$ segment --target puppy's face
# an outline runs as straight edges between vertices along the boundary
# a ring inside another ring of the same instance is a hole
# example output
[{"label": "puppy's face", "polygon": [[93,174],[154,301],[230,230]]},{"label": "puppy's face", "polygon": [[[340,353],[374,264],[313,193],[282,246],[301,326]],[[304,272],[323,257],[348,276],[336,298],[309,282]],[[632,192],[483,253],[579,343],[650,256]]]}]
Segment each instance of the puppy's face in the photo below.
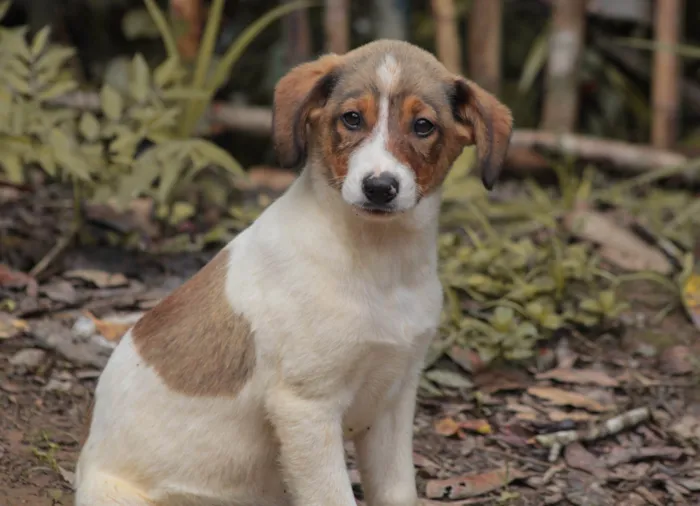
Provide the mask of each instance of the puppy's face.
[{"label": "puppy's face", "polygon": [[281,163],[289,167],[298,166],[310,160],[313,170],[321,170],[329,185],[338,191],[344,200],[365,216],[389,216],[411,209],[424,197],[440,186],[454,161],[466,145],[475,145],[485,187],[491,188],[496,180],[508,146],[512,125],[511,112],[490,94],[462,77],[450,73],[432,55],[413,45],[397,41],[377,41],[361,47],[343,56],[329,55],[294,68],[279,82],[275,90],[273,139]]}]

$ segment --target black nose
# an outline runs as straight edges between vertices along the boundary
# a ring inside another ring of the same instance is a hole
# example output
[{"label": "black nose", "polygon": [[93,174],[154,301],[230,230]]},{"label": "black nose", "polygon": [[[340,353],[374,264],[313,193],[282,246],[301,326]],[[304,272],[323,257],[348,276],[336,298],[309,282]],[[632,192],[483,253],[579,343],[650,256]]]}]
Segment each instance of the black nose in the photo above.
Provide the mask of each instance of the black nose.
[{"label": "black nose", "polygon": [[376,205],[385,205],[392,201],[397,196],[399,188],[399,181],[393,176],[385,172],[377,176],[371,175],[364,178],[362,182],[362,190],[369,202]]}]

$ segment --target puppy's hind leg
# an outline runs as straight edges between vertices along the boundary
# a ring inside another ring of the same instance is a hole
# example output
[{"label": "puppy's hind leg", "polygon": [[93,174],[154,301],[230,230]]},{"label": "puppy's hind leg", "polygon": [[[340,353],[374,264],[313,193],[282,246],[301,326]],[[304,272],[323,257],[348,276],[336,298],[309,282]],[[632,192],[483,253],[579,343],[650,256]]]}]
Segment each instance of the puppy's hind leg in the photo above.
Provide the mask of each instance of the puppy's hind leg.
[{"label": "puppy's hind leg", "polygon": [[149,499],[145,493],[134,486],[125,481],[105,473],[97,472],[92,472],[81,479],[76,492],[75,506],[158,506],[156,502]]}]

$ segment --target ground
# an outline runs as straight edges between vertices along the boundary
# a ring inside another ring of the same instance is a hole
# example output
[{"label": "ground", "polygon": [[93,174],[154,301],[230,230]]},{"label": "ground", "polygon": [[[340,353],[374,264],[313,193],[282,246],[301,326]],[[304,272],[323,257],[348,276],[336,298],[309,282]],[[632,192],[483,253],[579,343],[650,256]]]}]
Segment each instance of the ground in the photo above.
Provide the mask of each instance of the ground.
[{"label": "ground", "polygon": [[[437,397],[421,390],[415,426],[415,462],[421,496],[443,504],[568,505],[648,505],[700,504],[700,384],[695,357],[700,356],[698,333],[680,307],[655,323],[658,289],[642,282],[628,287],[627,300],[632,306],[621,316],[621,325],[598,336],[568,332],[545,344],[535,362],[480,368],[472,356],[455,353],[452,379],[461,378],[447,396]],[[0,506],[72,505],[71,479],[84,431],[85,414],[109,343],[101,337],[102,348],[76,347],[71,336],[77,327],[98,329],[105,339],[118,334],[123,325],[111,319],[115,315],[132,316],[148,309],[168,291],[194,273],[214,252],[156,256],[104,247],[83,247],[72,251],[42,276],[37,285],[6,267],[0,277],[0,357]],[[558,454],[534,438],[564,430],[598,429],[610,418],[618,421],[609,434],[565,444]],[[33,220],[33,235],[45,239],[42,227],[54,227],[40,217],[59,211],[33,208],[13,212],[13,220]],[[0,260],[26,270],[32,261],[30,248],[24,242]],[[353,467],[352,451],[349,447],[349,466]],[[361,487],[356,483],[357,496],[361,501]]]}]

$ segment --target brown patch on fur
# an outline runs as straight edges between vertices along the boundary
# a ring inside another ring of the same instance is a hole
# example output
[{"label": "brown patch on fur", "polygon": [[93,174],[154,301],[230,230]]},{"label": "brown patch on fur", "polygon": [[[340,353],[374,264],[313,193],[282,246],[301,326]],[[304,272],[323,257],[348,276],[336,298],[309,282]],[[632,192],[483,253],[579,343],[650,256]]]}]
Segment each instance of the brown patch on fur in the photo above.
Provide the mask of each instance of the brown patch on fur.
[{"label": "brown patch on fur", "polygon": [[[322,148],[324,157],[330,171],[328,175],[330,185],[339,189],[348,171],[348,165],[350,154],[372,131],[377,123],[378,105],[374,96],[370,93],[366,93],[358,97],[352,97],[345,100],[336,108],[327,112],[325,121],[317,128],[320,144]],[[343,124],[342,115],[351,111],[361,113],[363,125],[357,130],[350,130]]]},{"label": "brown patch on fur", "polygon": [[482,180],[487,189],[491,189],[500,174],[502,166],[506,156],[512,131],[513,121],[511,111],[491,94],[469,80],[462,78],[457,78],[456,85],[458,103],[457,112],[461,120],[458,124],[458,134],[466,145],[476,145],[478,167],[482,175]]},{"label": "brown patch on fur", "polygon": [[273,142],[281,165],[286,168],[293,168],[304,163],[306,157],[307,143],[307,126],[310,121],[315,121],[317,116],[313,113],[316,108],[323,106],[331,87],[332,73],[341,63],[343,57],[333,54],[329,54],[314,61],[301,64],[291,70],[279,81],[274,90],[273,107]]},{"label": "brown patch on fur", "polygon": [[[419,97],[411,94],[404,99],[398,112],[394,113],[395,119],[391,122],[388,148],[397,159],[412,169],[416,175],[416,182],[421,196],[428,195],[442,184],[454,160],[459,154],[462,148],[455,135],[453,130],[442,125],[437,111]],[[419,137],[413,131],[413,124],[417,118],[423,118],[435,124],[435,131],[427,137]]]},{"label": "brown patch on fur", "polygon": [[190,396],[235,396],[252,375],[256,361],[253,334],[249,322],[233,311],[224,292],[228,265],[229,251],[225,248],[196,274],[143,316],[132,329],[132,337],[135,347],[145,362],[152,366],[160,377],[171,389]]}]

